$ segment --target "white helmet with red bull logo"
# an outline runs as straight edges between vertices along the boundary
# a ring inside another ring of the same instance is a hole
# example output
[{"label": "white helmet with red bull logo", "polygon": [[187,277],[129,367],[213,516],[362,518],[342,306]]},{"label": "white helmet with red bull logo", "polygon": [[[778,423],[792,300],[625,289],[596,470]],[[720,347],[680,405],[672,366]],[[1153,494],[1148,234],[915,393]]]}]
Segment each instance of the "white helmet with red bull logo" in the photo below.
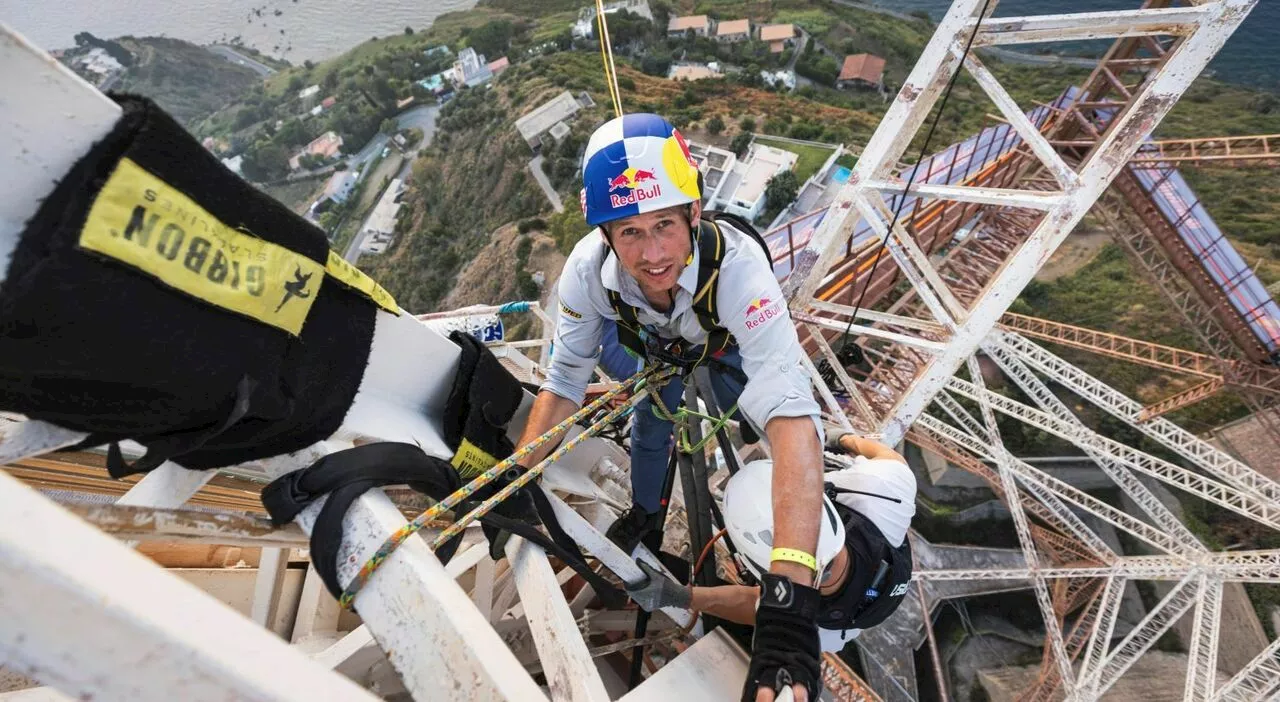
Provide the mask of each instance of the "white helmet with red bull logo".
[{"label": "white helmet with red bull logo", "polygon": [[[728,536],[747,567],[757,579],[770,569],[774,526],[772,500],[773,461],[765,459],[749,462],[729,479],[724,489],[723,515]],[[822,514],[817,551],[814,555],[818,565],[818,573],[823,573],[845,545],[845,528],[833,504],[824,494],[822,501]]]},{"label": "white helmet with red bull logo", "polygon": [[697,167],[682,136],[669,122],[656,114],[636,113],[613,119],[598,128],[590,138],[583,159],[583,178],[582,207],[587,223],[592,226],[619,219],[697,201],[700,197]]}]

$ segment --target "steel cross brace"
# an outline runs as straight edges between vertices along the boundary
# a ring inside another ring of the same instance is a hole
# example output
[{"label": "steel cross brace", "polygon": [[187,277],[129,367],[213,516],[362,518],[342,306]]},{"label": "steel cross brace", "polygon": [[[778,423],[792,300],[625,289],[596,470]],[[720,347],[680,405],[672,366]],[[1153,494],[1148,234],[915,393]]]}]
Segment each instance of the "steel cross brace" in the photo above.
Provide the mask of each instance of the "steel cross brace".
[{"label": "steel cross brace", "polygon": [[[1014,203],[1047,207],[1046,215],[960,320],[943,353],[924,359],[924,366],[898,400],[881,433],[890,444],[899,440],[947,380],[976,349],[1005,310],[1131,158],[1142,143],[1247,14],[1257,0],[1218,0],[1201,4],[1190,14],[1180,8],[1145,11],[1141,24],[1164,18],[1187,36],[1135,92],[1075,174],[1076,182],[1068,183],[1057,200]],[[837,197],[831,213],[798,256],[786,289],[792,307],[801,310],[811,301],[828,267],[840,253],[859,213],[867,215],[863,192],[889,186],[888,173],[924,121],[960,60],[958,48],[967,37],[979,4],[977,0],[957,0],[947,14],[874,135],[868,143],[852,177]],[[1053,40],[1055,31],[1071,37],[1072,28],[1092,27],[1097,14],[1058,16],[1037,35],[1037,40]],[[1101,37],[1114,30],[1125,36],[1133,13],[1112,15],[1098,32]],[[925,301],[945,329],[951,321],[934,302]],[[934,189],[929,195],[961,200],[969,194]],[[1069,179],[1056,159],[1045,165],[1051,172]],[[994,89],[995,82],[975,63],[981,82]],[[937,280],[936,272],[920,271],[923,280]],[[999,201],[998,192],[979,195],[987,201]],[[896,231],[887,235],[902,241],[905,237]],[[928,286],[917,284],[916,290],[923,293]],[[1029,191],[1044,199],[1044,192]],[[1037,18],[1020,18],[1033,24]]]}]

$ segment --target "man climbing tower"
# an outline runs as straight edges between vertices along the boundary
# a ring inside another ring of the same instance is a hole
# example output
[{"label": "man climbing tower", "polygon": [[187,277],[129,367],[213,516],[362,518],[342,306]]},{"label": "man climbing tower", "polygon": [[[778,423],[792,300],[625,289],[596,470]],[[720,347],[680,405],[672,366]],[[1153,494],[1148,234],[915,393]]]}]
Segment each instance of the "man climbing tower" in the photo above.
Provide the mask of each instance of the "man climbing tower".
[{"label": "man climbing tower", "polygon": [[[907,593],[912,570],[912,557],[907,534],[915,509],[916,481],[901,454],[876,441],[845,433],[829,443],[828,450],[854,455],[853,467],[826,473],[817,559],[827,564],[817,581],[821,598],[817,616],[822,651],[840,651],[863,630],[882,622],[896,610]],[[759,580],[772,545],[773,519],[771,499],[771,461],[753,461],[729,479],[724,492],[724,514],[728,536],[749,576]],[[669,607],[688,608],[742,624],[753,624],[761,591],[755,586],[685,587],[641,564],[649,575],[648,580],[628,588],[632,598],[648,611]]]},{"label": "man climbing tower", "polygon": [[[779,517],[761,580],[765,587],[754,620],[756,629],[744,699],[771,701],[779,689],[791,684],[797,700],[815,699],[820,672],[815,577],[824,565],[815,559],[822,508],[822,428],[798,338],[766,253],[749,234],[723,221],[703,222],[698,170],[680,133],[664,119],[654,114],[628,114],[605,123],[593,133],[584,155],[582,204],[587,223],[597,228],[579,242],[565,264],[559,283],[559,316],[548,377],[532,408],[520,446],[569,417],[580,405],[607,335],[637,358],[685,366],[708,364],[717,395],[726,408],[735,405],[746,426],[767,438],[774,456],[771,507]],[[610,538],[629,551],[655,528],[673,439],[669,412],[677,407],[683,387],[679,378],[656,390],[661,406],[647,399],[636,406],[632,431],[632,506],[609,531]],[[521,464],[531,467],[547,453],[544,449],[524,458]],[[633,374],[639,363],[622,361],[624,376]]]}]

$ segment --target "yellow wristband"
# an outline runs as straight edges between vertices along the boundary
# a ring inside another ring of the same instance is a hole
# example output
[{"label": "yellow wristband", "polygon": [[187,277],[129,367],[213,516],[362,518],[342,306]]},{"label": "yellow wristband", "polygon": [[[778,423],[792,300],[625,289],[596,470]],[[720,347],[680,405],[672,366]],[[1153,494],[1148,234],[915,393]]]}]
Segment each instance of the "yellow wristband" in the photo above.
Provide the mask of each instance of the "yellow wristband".
[{"label": "yellow wristband", "polygon": [[817,572],[818,568],[816,559],[813,555],[797,549],[783,548],[774,548],[771,552],[771,562],[778,561],[787,561],[797,563]]}]

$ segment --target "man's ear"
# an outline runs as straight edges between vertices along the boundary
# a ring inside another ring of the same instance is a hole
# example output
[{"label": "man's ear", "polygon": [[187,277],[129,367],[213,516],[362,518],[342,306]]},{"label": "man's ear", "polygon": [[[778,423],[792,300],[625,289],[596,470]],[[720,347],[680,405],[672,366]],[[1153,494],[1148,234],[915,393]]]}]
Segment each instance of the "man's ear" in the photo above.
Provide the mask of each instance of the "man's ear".
[{"label": "man's ear", "polygon": [[690,214],[691,212],[691,226],[695,226],[697,222],[701,219],[702,209],[702,204],[700,200],[695,200],[691,205]]}]

